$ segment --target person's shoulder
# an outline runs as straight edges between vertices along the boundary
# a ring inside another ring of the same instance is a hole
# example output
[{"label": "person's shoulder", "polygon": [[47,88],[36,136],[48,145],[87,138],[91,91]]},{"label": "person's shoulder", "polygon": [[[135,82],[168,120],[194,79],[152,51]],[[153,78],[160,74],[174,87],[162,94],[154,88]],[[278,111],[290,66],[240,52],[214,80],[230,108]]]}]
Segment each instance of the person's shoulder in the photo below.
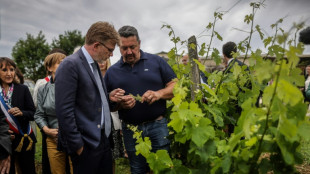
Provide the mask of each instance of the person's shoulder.
[{"label": "person's shoulder", "polygon": [[242,62],[238,59],[236,59],[236,62],[238,62],[238,64],[245,64]]},{"label": "person's shoulder", "polygon": [[121,62],[119,59],[118,61],[109,67],[107,71],[111,69],[112,70],[114,70],[120,68],[121,64]]},{"label": "person's shoulder", "polygon": [[149,58],[160,59],[161,57],[155,54],[150,53],[146,52],[143,52],[141,49],[141,56],[147,58]]},{"label": "person's shoulder", "polygon": [[14,83],[14,87],[23,88],[28,88],[26,85],[18,83]]},{"label": "person's shoulder", "polygon": [[78,53],[73,53],[75,54],[72,54],[66,57],[61,64],[64,62],[73,62],[71,63],[78,61],[80,56]]},{"label": "person's shoulder", "polygon": [[82,62],[81,55],[80,55],[77,53],[79,52],[75,53],[66,57],[59,66],[59,69],[61,69],[65,67],[68,68],[72,69],[73,67],[73,69],[77,68],[77,65]]},{"label": "person's shoulder", "polygon": [[44,84],[43,83],[40,87],[39,85],[38,91],[40,92],[41,91],[44,91],[42,90],[50,86],[51,84],[52,83],[48,82]]},{"label": "person's shoulder", "polygon": [[47,82],[45,78],[41,79],[39,79],[36,81],[35,88],[37,88],[41,86],[42,85],[46,84]]},{"label": "person's shoulder", "polygon": [[14,89],[20,90],[20,89],[24,90],[28,89],[29,90],[27,86],[23,84],[21,84],[15,83],[14,85]]},{"label": "person's shoulder", "polygon": [[143,57],[144,57],[149,60],[157,62],[166,63],[166,60],[162,57],[158,56],[158,55],[145,52],[141,51]]},{"label": "person's shoulder", "polygon": [[46,85],[47,84],[39,86],[38,91],[38,93],[41,93],[45,87]]},{"label": "person's shoulder", "polygon": [[40,84],[44,81],[46,81],[44,78],[43,79],[39,79],[37,80],[35,85]]}]

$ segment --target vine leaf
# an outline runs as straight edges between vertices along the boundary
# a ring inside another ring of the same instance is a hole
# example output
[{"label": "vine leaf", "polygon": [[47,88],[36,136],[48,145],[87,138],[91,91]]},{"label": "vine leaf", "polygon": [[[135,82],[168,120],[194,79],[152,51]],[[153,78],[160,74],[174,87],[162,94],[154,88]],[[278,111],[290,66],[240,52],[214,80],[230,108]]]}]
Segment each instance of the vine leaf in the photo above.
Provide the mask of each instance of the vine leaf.
[{"label": "vine leaf", "polygon": [[167,151],[165,150],[159,150],[155,152],[157,153],[152,153],[147,160],[147,161],[150,165],[151,168],[155,168],[159,171],[160,171],[166,168],[169,168],[173,167],[173,163]]},{"label": "vine leaf", "polygon": [[138,93],[137,96],[134,96],[134,95],[130,93],[129,95],[131,96],[137,101],[141,102],[142,100],[142,98]]},{"label": "vine leaf", "polygon": [[202,147],[210,138],[214,138],[215,134],[214,128],[211,126],[208,125],[212,122],[209,119],[205,118],[201,118],[198,126],[197,127],[193,127],[192,132],[192,140],[198,147]]}]

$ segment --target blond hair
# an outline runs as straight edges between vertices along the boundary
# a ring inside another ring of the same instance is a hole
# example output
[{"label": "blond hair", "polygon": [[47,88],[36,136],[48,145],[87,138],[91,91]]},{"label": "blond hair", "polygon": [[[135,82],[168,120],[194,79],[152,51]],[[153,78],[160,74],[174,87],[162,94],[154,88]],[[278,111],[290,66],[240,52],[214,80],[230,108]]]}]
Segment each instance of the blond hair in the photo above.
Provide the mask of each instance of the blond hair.
[{"label": "blond hair", "polygon": [[49,70],[47,69],[55,65],[56,64],[61,62],[66,56],[65,54],[59,53],[54,53],[49,55],[45,58],[44,62],[44,66],[47,71]]},{"label": "blond hair", "polygon": [[99,21],[91,25],[91,26],[87,32],[86,36],[85,37],[85,44],[90,45],[96,42],[99,42],[104,43],[109,40],[109,41],[113,41],[111,42],[118,45],[120,44],[120,38],[118,33],[115,29],[114,26],[106,22]]}]

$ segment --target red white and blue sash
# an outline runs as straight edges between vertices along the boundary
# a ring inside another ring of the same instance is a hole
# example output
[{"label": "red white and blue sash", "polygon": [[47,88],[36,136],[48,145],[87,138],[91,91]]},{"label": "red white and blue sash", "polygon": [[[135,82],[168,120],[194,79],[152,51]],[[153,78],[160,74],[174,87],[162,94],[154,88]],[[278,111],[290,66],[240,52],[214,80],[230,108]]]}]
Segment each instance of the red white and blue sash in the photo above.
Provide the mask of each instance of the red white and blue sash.
[{"label": "red white and blue sash", "polygon": [[19,152],[20,152],[23,145],[24,138],[28,138],[30,142],[28,147],[27,150],[27,151],[31,149],[32,145],[33,142],[29,136],[33,131],[30,124],[28,124],[27,132],[25,134],[23,131],[18,121],[14,115],[8,113],[9,108],[10,109],[6,103],[1,95],[0,96],[0,105],[1,109],[6,117],[6,119],[8,123],[11,130],[17,134],[19,134],[23,135],[22,139],[19,145],[15,150]]},{"label": "red white and blue sash", "polygon": [[50,76],[46,76],[44,79],[47,81],[45,82],[49,82],[50,80]]}]

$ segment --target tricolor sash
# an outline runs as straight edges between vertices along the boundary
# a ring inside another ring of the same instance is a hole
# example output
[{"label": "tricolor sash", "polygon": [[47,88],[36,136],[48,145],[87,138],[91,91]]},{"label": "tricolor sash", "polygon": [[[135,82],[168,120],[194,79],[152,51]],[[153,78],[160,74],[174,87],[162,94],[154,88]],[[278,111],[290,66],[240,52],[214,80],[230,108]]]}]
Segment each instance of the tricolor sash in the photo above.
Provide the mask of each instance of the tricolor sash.
[{"label": "tricolor sash", "polygon": [[23,136],[19,144],[15,150],[15,151],[20,152],[23,146],[24,138],[28,138],[29,142],[29,144],[26,150],[26,151],[31,150],[33,142],[33,141],[29,135],[34,131],[32,129],[29,122],[28,126],[27,131],[26,133],[23,132],[19,123],[16,117],[11,114],[8,113],[9,108],[10,109],[6,103],[1,95],[0,96],[0,105],[1,109],[6,117],[6,121],[7,121],[11,130],[17,134],[23,135]]},{"label": "tricolor sash", "polygon": [[50,77],[48,76],[43,79],[47,80],[45,81],[48,82],[50,81]]}]

